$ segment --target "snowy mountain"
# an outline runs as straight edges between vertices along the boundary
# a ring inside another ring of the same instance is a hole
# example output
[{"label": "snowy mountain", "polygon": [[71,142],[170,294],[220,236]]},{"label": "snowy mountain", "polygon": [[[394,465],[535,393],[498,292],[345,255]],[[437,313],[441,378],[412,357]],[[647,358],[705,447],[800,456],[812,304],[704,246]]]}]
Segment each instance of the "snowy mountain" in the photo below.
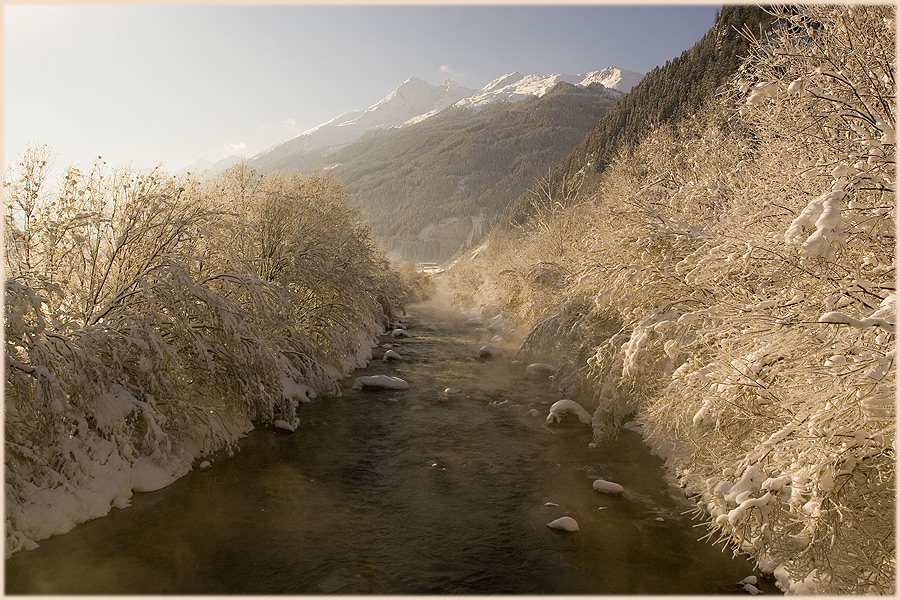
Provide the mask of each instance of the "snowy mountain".
[{"label": "snowy mountain", "polygon": [[473,109],[454,106],[412,125],[375,130],[313,163],[310,156],[292,156],[273,167],[285,171],[296,170],[303,160],[308,173],[328,168],[347,190],[351,203],[363,209],[373,235],[396,259],[433,262],[446,260],[461,248],[477,242],[495,217],[571,151],[602,116],[621,99],[623,94],[600,85],[583,86],[560,82],[542,96],[532,94],[521,100],[488,102]]},{"label": "snowy mountain", "polygon": [[642,79],[642,74],[613,67],[609,67],[600,71],[596,71],[585,74],[571,75],[559,73],[547,76],[537,75],[526,75],[516,72],[505,75],[491,82],[476,93],[457,102],[457,106],[477,107],[488,103],[502,101],[517,101],[532,96],[542,96],[559,83],[564,82],[581,87],[585,87],[593,83],[598,83],[625,94]]},{"label": "snowy mountain", "polygon": [[461,86],[449,80],[440,85],[431,85],[415,77],[410,77],[391,93],[377,103],[365,109],[345,113],[323,124],[310,129],[287,142],[266,151],[256,156],[265,163],[266,155],[273,152],[280,153],[287,149],[291,153],[303,152],[340,147],[357,139],[370,130],[398,125],[423,114],[433,114],[472,94],[475,90]]},{"label": "snowy mountain", "polygon": [[424,121],[450,106],[480,108],[488,104],[501,101],[514,102],[533,96],[541,97],[559,83],[563,82],[582,87],[597,83],[623,94],[628,92],[644,75],[612,66],[599,71],[576,75],[558,74],[548,75],[526,75],[516,72],[505,75],[491,82],[479,90],[467,88],[448,80],[440,85],[432,85],[412,76],[379,102],[365,109],[348,112],[309,130],[282,144],[277,145],[253,157],[254,166],[264,169],[282,167],[289,159],[300,169],[306,159],[316,159],[352,142],[372,130],[407,126]]}]

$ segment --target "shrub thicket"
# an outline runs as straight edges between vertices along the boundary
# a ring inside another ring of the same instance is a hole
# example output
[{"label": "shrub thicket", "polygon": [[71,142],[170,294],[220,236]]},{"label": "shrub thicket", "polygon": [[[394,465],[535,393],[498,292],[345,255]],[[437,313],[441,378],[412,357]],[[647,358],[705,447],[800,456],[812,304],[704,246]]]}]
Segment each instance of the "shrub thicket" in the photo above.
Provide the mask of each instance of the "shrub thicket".
[{"label": "shrub thicket", "polygon": [[454,274],[459,296],[472,303],[503,308],[533,329],[524,349],[559,355],[558,393],[592,407],[596,438],[612,437],[624,419],[634,416],[706,519],[712,538],[729,542],[795,591],[818,590],[833,593],[891,593],[894,588],[895,209],[894,12],[892,5],[799,7],[772,13],[778,19],[770,37],[753,41],[740,73],[691,117],[651,128],[638,144],[623,148],[601,175],[568,181],[579,192],[573,197],[546,185],[546,201],[534,203],[532,217],[515,229],[496,231],[477,255],[458,264]]},{"label": "shrub thicket", "polygon": [[31,147],[9,168],[6,184],[5,384],[7,552],[34,545],[34,540],[65,531],[81,519],[105,515],[111,505],[126,505],[133,489],[152,488],[188,471],[194,458],[231,448],[256,423],[292,428],[298,424],[295,407],[318,393],[339,393],[338,378],[364,361],[374,336],[387,325],[405,301],[401,278],[370,240],[357,212],[347,208],[345,191],[328,176],[294,177],[258,174],[242,163],[211,182],[170,176],[159,170],[110,169],[100,160],[88,171],[69,167],[58,187],[49,180],[52,158],[45,147]]}]

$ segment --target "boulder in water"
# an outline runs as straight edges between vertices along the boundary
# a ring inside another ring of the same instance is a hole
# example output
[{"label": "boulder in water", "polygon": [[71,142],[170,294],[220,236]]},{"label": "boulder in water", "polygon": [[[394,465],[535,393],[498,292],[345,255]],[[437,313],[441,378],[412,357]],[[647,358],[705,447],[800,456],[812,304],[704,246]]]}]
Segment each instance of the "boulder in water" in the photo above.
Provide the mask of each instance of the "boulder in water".
[{"label": "boulder in water", "polygon": [[598,479],[593,482],[593,489],[600,492],[617,494],[624,492],[624,488],[619,484],[601,479]]},{"label": "boulder in water", "polygon": [[387,350],[383,357],[383,361],[386,362],[390,360],[403,360],[401,356],[396,352],[392,350]]},{"label": "boulder in water", "polygon": [[484,345],[479,350],[479,357],[483,359],[488,359],[496,357],[502,354],[501,350],[495,346],[491,345]]},{"label": "boulder in water", "polygon": [[356,378],[352,389],[378,388],[404,390],[409,388],[409,384],[404,380],[400,378],[384,375],[374,375],[372,376],[363,376]]},{"label": "boulder in water", "polygon": [[530,376],[539,377],[548,377],[556,373],[557,368],[547,363],[533,363],[526,366],[526,371]]}]

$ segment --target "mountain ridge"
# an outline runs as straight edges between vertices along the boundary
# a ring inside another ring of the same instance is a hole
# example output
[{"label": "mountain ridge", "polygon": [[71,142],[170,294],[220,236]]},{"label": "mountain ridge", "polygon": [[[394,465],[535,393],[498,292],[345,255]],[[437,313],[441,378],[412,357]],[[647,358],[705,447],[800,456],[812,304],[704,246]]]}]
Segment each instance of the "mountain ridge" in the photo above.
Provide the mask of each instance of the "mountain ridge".
[{"label": "mountain ridge", "polygon": [[[517,102],[533,96],[541,97],[561,82],[583,87],[598,83],[615,93],[625,94],[643,78],[643,74],[613,66],[601,70],[580,74],[524,75],[517,71],[500,76],[479,89],[467,88],[448,79],[437,85],[432,85],[417,77],[411,76],[383,98],[367,108],[346,112],[252,156],[248,159],[256,167],[266,170],[281,168],[289,161],[288,157],[306,157],[310,160],[296,159],[298,164],[315,163],[337,149],[357,140],[369,131],[413,125],[432,117],[452,105],[478,110],[494,102]],[[191,164],[194,171],[203,174],[214,174],[234,164],[231,156],[220,161],[208,161],[201,159]]]}]

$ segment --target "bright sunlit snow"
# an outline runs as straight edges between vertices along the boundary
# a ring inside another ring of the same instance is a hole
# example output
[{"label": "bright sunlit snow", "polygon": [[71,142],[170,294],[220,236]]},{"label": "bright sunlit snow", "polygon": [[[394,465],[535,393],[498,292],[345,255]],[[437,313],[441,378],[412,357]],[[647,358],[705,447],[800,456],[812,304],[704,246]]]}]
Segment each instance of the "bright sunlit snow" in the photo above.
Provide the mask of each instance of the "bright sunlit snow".
[{"label": "bright sunlit snow", "polygon": [[569,399],[564,399],[558,401],[551,406],[550,411],[546,419],[547,423],[560,423],[564,414],[571,414],[577,417],[580,422],[587,424],[591,424],[591,416],[581,405],[574,401]]}]

